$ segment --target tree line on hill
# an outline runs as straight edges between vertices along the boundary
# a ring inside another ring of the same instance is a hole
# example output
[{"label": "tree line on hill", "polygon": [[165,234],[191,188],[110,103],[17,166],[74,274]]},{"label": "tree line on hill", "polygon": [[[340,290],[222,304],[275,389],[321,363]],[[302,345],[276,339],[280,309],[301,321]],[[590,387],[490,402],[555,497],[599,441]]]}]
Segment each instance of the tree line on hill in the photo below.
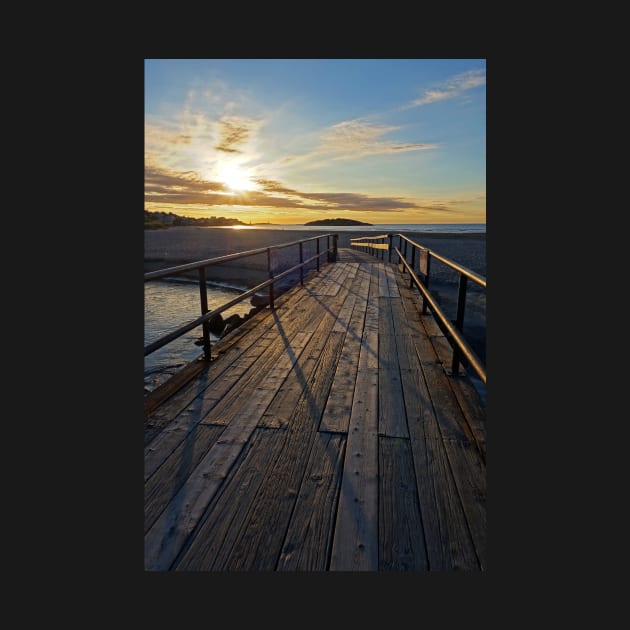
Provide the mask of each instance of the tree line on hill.
[{"label": "tree line on hill", "polygon": [[212,216],[211,217],[197,218],[179,216],[171,212],[155,212],[144,210],[144,229],[154,229],[167,228],[173,226],[186,226],[190,225],[197,226],[224,226],[247,225],[238,219]]}]

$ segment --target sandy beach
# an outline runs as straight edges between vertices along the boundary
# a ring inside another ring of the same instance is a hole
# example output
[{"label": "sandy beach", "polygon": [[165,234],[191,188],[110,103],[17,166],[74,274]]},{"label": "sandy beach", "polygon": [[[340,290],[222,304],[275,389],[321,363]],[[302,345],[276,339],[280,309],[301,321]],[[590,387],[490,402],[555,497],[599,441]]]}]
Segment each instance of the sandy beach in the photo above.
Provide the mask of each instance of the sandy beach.
[{"label": "sandy beach", "polygon": [[[280,245],[302,239],[337,232],[339,247],[350,247],[350,239],[365,236],[375,236],[375,232],[357,230],[335,232],[334,228],[317,231],[261,229],[235,229],[182,226],[159,230],[144,230],[144,268],[146,272],[195,261],[273,245]],[[486,276],[486,235],[475,233],[464,234],[431,232],[408,232],[404,234],[422,245],[482,275]],[[237,282],[247,284],[261,276],[257,272],[266,273],[267,265],[266,255],[262,254],[222,266],[208,269],[207,273],[210,280],[216,269],[221,269],[217,279],[233,278]],[[278,269],[298,261],[298,246],[274,251],[274,261]],[[315,255],[315,243],[304,244],[304,258]],[[326,243],[322,239],[321,247]],[[398,238],[393,243],[398,245]]]},{"label": "sandy beach", "polygon": [[[190,262],[287,243],[330,233],[338,233],[338,247],[350,247],[350,239],[362,236],[376,236],[376,232],[356,230],[349,231],[323,227],[321,231],[259,229],[240,229],[179,226],[166,229],[144,231],[144,272],[148,272]],[[472,233],[406,232],[405,235],[419,244],[485,277],[486,273],[486,234]],[[248,258],[210,267],[206,271],[207,280],[229,284],[241,288],[250,288],[267,279],[267,254],[263,253]],[[486,293],[469,281],[469,297],[466,304],[465,331],[475,351],[485,361],[485,315]],[[454,318],[458,275],[437,261],[431,267],[431,289],[448,316]],[[276,274],[299,262],[299,246],[292,246],[285,249],[272,250],[272,267]],[[315,256],[317,244],[313,241],[303,246],[304,259]],[[276,289],[280,292],[295,282],[295,278],[289,278]],[[326,239],[320,241],[321,251],[326,247]],[[189,277],[198,277],[194,271]],[[400,242],[395,237],[394,246]],[[314,261],[309,268],[316,267]]]}]

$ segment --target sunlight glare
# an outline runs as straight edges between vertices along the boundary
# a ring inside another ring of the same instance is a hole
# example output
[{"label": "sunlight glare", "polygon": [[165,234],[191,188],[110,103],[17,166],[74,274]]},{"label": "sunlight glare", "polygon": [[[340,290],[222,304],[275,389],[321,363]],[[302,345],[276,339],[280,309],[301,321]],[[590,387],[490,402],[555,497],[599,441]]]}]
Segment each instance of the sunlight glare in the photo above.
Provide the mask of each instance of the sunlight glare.
[{"label": "sunlight glare", "polygon": [[224,184],[233,191],[245,191],[255,189],[255,184],[252,182],[251,177],[247,170],[235,164],[227,164],[220,167],[217,177]]}]

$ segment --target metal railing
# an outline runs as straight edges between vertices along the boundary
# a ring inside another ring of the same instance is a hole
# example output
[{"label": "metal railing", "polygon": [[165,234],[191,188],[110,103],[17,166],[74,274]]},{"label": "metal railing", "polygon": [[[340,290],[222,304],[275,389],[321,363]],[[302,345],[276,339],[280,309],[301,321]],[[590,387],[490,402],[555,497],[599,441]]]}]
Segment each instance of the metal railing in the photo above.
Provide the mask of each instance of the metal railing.
[{"label": "metal railing", "polygon": [[[403,266],[402,273],[409,272],[411,289],[415,285],[423,297],[422,314],[426,315],[429,308],[441,325],[453,350],[451,370],[454,375],[458,374],[460,362],[464,359],[485,385],[486,381],[486,370],[481,361],[464,337],[463,332],[468,279],[486,290],[486,279],[478,274],[419,244],[402,234],[389,234],[372,237],[363,237],[351,239],[350,244],[362,250],[384,259],[384,251],[388,250],[388,261],[391,262],[392,253],[397,254],[399,263]],[[436,259],[459,274],[459,282],[457,298],[456,317],[452,321],[446,316],[429,290],[431,259]],[[420,253],[425,253],[426,260],[424,273],[420,268]],[[416,257],[416,250],[418,250],[418,275],[415,271]],[[399,237],[399,247],[393,247],[393,240]],[[411,262],[407,260],[409,245],[411,246]]]},{"label": "metal railing", "polygon": [[390,236],[386,234],[384,235],[366,237],[362,237],[350,239],[350,245],[356,247],[366,253],[372,254],[378,257],[380,251],[380,258],[383,259],[385,251],[389,250],[391,241]]},{"label": "metal railing", "polygon": [[[204,359],[211,361],[211,353],[209,320],[238,303],[267,288],[269,292],[269,307],[274,310],[274,284],[299,269],[301,285],[304,280],[304,267],[316,260],[316,271],[320,272],[320,258],[327,254],[328,262],[335,262],[337,258],[338,234],[325,234],[282,244],[245,251],[180,265],[144,274],[144,282],[170,277],[197,269],[199,276],[201,315],[164,335],[144,347],[144,356],[148,355],[180,337],[191,330],[201,325],[203,330]],[[205,271],[207,267],[264,253],[267,253],[267,271],[269,279],[245,291],[238,296],[212,311],[208,311],[206,276]],[[277,274],[273,273],[272,256],[273,251],[293,246],[299,246],[299,263]],[[303,244],[316,240],[316,255],[304,260]],[[326,249],[320,251],[320,239],[326,239]]]}]

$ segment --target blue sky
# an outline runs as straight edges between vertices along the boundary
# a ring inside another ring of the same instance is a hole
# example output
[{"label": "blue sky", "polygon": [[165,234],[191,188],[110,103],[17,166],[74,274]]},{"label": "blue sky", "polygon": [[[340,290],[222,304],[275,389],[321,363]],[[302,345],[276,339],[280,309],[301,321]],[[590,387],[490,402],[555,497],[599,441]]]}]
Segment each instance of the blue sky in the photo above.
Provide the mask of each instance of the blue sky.
[{"label": "blue sky", "polygon": [[314,219],[342,217],[375,223],[486,223],[486,65],[484,59],[218,59],[190,60],[146,59],[145,64],[145,209],[195,217],[224,216],[248,222],[303,223]]}]

